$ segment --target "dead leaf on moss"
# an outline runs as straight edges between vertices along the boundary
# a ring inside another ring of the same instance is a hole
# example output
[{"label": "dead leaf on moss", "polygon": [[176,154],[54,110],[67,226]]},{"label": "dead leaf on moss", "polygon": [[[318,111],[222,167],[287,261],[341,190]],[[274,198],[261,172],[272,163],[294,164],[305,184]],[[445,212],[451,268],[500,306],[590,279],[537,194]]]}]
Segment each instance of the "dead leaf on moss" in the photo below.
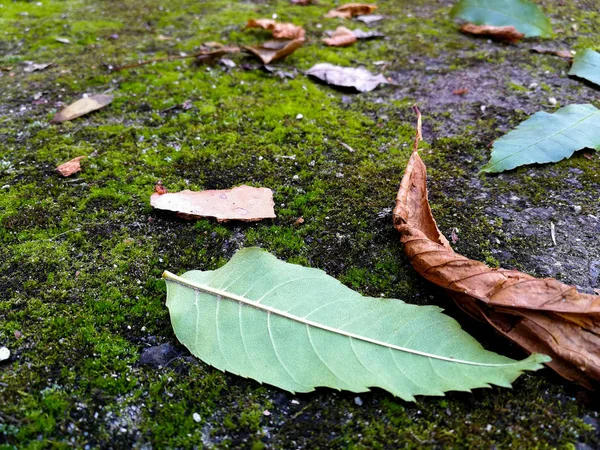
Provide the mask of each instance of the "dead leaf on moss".
[{"label": "dead leaf on moss", "polygon": [[335,31],[331,33],[329,38],[323,39],[324,43],[329,46],[342,47],[350,45],[357,41],[357,38],[353,31],[340,25]]},{"label": "dead leaf on moss", "polygon": [[150,205],[158,209],[176,212],[178,216],[187,219],[195,219],[203,217],[215,217],[219,222],[231,220],[237,220],[250,222],[268,218],[275,218],[273,194],[269,188],[257,188],[244,185],[228,190],[217,190],[195,191],[186,190],[174,193],[161,193],[167,191],[162,185],[157,185],[156,192],[150,196]]},{"label": "dead leaf on moss", "polygon": [[259,57],[265,65],[266,64],[284,58],[292,53],[303,45],[305,39],[298,39],[294,40],[274,40],[268,41],[260,45],[250,46],[243,47],[247,50]]},{"label": "dead leaf on moss", "polygon": [[27,73],[31,73],[37,71],[41,71],[53,65],[53,63],[45,63],[37,64],[39,63],[28,62],[26,66],[24,67],[23,71]]},{"label": "dead leaf on moss", "polygon": [[291,3],[296,5],[305,6],[318,3],[315,1],[317,0],[291,0]]},{"label": "dead leaf on moss", "polygon": [[557,56],[562,58],[569,59],[573,59],[573,55],[570,51],[566,50],[557,50],[549,49],[537,46],[531,48],[531,51],[541,54],[549,54]]},{"label": "dead leaf on moss", "polygon": [[370,31],[366,32],[362,30],[358,29],[354,29],[353,31],[352,29],[353,34],[355,35],[357,39],[362,39],[366,40],[369,39],[385,37],[386,36],[382,33],[377,31]]},{"label": "dead leaf on moss", "polygon": [[348,3],[340,6],[333,10],[331,10],[324,16],[327,18],[350,18],[356,16],[367,15],[372,13],[377,7],[376,5],[368,4],[352,3]]},{"label": "dead leaf on moss", "polygon": [[63,177],[67,177],[72,175],[80,171],[81,169],[80,161],[86,157],[84,156],[80,156],[73,159],[58,166],[56,169]]},{"label": "dead leaf on moss", "polygon": [[305,38],[305,31],[301,26],[297,26],[291,23],[279,23],[271,19],[249,19],[245,28],[261,28],[272,32],[274,39],[286,39],[293,40]]},{"label": "dead leaf on moss", "polygon": [[461,308],[474,317],[487,323],[529,352],[547,354],[553,358],[547,365],[565,378],[577,382],[590,389],[596,389],[600,380],[600,296],[581,293],[572,287],[550,278],[538,279],[519,271],[493,268],[455,253],[447,240],[438,229],[429,206],[426,183],[426,168],[418,153],[418,142],[420,138],[420,117],[419,113],[417,137],[399,189],[393,214],[394,226],[400,232],[405,252],[416,271],[429,281],[445,289]]},{"label": "dead leaf on moss", "polygon": [[102,108],[108,105],[115,99],[113,95],[98,94],[82,98],[71,104],[56,114],[50,121],[50,123],[59,123],[71,120]]},{"label": "dead leaf on moss", "polygon": [[516,43],[524,38],[524,34],[519,32],[514,26],[501,26],[481,25],[477,25],[470,23],[466,23],[461,26],[461,31],[465,33],[477,35],[487,36],[493,39],[512,43]]},{"label": "dead leaf on moss", "polygon": [[356,68],[336,66],[328,63],[319,63],[304,73],[317,78],[330,85],[347,88],[353,88],[360,92],[368,92],[373,90],[381,84],[391,84],[382,74],[375,75],[363,68]]}]

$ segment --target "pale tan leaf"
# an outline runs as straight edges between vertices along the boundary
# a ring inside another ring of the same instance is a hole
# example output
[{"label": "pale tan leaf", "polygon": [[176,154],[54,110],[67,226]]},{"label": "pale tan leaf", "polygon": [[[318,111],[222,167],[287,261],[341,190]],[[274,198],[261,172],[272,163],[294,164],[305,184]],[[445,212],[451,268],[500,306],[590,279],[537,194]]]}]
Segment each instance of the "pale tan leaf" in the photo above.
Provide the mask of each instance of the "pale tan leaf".
[{"label": "pale tan leaf", "polygon": [[281,59],[292,53],[303,45],[305,39],[298,39],[294,40],[280,40],[278,41],[274,40],[268,41],[260,45],[243,47],[257,56],[262,60],[264,64],[268,64],[273,61]]},{"label": "pale tan leaf", "polygon": [[570,51],[566,50],[557,50],[549,49],[537,46],[531,48],[531,51],[541,54],[549,54],[557,56],[562,58],[569,59],[573,59],[573,55]]},{"label": "pale tan leaf", "polygon": [[368,4],[352,3],[348,3],[340,6],[333,10],[331,10],[324,16],[327,18],[350,18],[355,16],[366,15],[371,14],[377,7],[376,5]]},{"label": "pale tan leaf", "polygon": [[105,107],[113,101],[114,97],[111,95],[98,94],[82,98],[73,103],[62,110],[51,119],[50,123],[59,123],[75,119],[88,113]]},{"label": "pale tan leaf", "polygon": [[350,45],[357,41],[357,38],[353,31],[347,28],[341,26],[336,29],[329,38],[322,39],[328,46],[342,47]]},{"label": "pale tan leaf", "polygon": [[495,329],[531,353],[545,353],[553,359],[547,364],[562,376],[594,390],[600,381],[600,296],[581,293],[572,287],[550,278],[539,279],[518,271],[493,268],[455,253],[446,239],[440,232],[433,217],[429,206],[426,183],[426,168],[418,153],[416,139],[413,153],[409,161],[399,189],[393,214],[394,226],[400,232],[405,252],[417,272],[432,283],[444,288],[460,307],[473,316],[492,325]]},{"label": "pale tan leaf", "polygon": [[305,38],[305,31],[301,26],[297,26],[291,23],[279,23],[271,19],[249,19],[246,28],[261,28],[272,32],[274,39],[288,39],[293,40]]},{"label": "pale tan leaf", "polygon": [[73,159],[58,166],[56,169],[63,177],[67,177],[71,175],[80,171],[81,169],[80,161],[86,157],[84,156],[80,156]]},{"label": "pale tan leaf", "polygon": [[161,193],[164,189],[161,184],[161,190],[151,195],[150,203],[154,208],[176,212],[181,217],[191,219],[206,217],[214,217],[219,221],[237,220],[250,222],[268,218],[275,218],[273,194],[269,188],[257,188],[244,185],[228,190],[217,190],[195,191],[186,190],[174,193]]},{"label": "pale tan leaf", "polygon": [[514,26],[501,26],[481,25],[477,25],[470,23],[468,23],[461,26],[461,31],[470,34],[487,36],[492,38],[492,39],[514,43],[518,42],[524,38],[524,34],[519,32]]}]

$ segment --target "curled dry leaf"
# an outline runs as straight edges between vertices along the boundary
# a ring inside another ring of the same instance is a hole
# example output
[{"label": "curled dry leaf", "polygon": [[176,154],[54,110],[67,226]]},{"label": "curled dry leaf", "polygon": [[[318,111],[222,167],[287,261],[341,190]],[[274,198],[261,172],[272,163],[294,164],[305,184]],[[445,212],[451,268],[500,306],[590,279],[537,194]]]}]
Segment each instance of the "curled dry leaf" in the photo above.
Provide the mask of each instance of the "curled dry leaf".
[{"label": "curled dry leaf", "polygon": [[75,158],[58,166],[56,169],[63,177],[67,177],[71,175],[80,171],[81,169],[80,161],[86,157],[84,156],[79,156]]},{"label": "curled dry leaf", "polygon": [[490,324],[499,332],[531,353],[545,353],[553,359],[547,364],[564,378],[577,382],[590,389],[596,388],[600,379],[600,296],[581,293],[572,287],[550,278],[538,279],[519,271],[493,268],[455,253],[447,240],[440,232],[432,215],[428,200],[426,182],[426,168],[418,153],[419,128],[412,155],[409,161],[399,189],[393,214],[394,226],[400,232],[405,252],[414,267],[424,278],[445,289],[461,308],[474,317]]},{"label": "curled dry leaf", "polygon": [[268,41],[260,45],[243,47],[247,50],[259,57],[265,65],[269,63],[286,57],[302,46],[305,41],[303,39],[287,40],[274,40]]},{"label": "curled dry leaf", "polygon": [[350,45],[357,41],[357,38],[353,31],[347,28],[341,26],[336,29],[328,38],[323,39],[326,45],[330,46],[341,47]]},{"label": "curled dry leaf", "polygon": [[261,28],[272,32],[274,39],[288,39],[293,40],[305,38],[305,31],[301,26],[297,26],[291,23],[279,23],[271,19],[249,19],[246,28]]},{"label": "curled dry leaf", "polygon": [[573,55],[570,51],[566,50],[557,50],[549,49],[537,46],[531,48],[531,51],[541,54],[549,54],[557,56],[562,58],[571,59],[573,58]]},{"label": "curled dry leaf", "polygon": [[516,43],[524,38],[524,34],[519,32],[514,26],[501,26],[481,25],[477,25],[470,23],[466,23],[461,26],[461,31],[470,34],[488,36],[496,40]]},{"label": "curled dry leaf", "polygon": [[62,110],[51,119],[50,123],[59,123],[75,119],[88,113],[105,107],[113,101],[114,97],[111,95],[98,94],[82,98],[73,103]]},{"label": "curled dry leaf", "polygon": [[160,193],[167,191],[162,185],[157,185],[156,192],[151,195],[150,203],[154,208],[176,212],[179,216],[189,220],[204,217],[214,217],[219,221],[237,220],[250,222],[268,218],[275,218],[273,194],[269,188],[257,188],[244,185],[228,190],[184,191],[172,193]]},{"label": "curled dry leaf", "polygon": [[317,78],[330,85],[347,88],[353,88],[360,92],[368,92],[373,90],[381,84],[389,84],[389,81],[381,74],[375,75],[363,68],[354,68],[337,66],[327,63],[319,63],[304,73]]},{"label": "curled dry leaf", "polygon": [[352,3],[348,3],[340,6],[333,10],[331,10],[324,16],[327,18],[350,18],[355,16],[366,15],[371,14],[377,7],[376,5],[368,4]]},{"label": "curled dry leaf", "polygon": [[30,62],[23,68],[24,72],[30,73],[32,72],[45,70],[47,68],[53,65],[53,63],[41,63],[41,64]]},{"label": "curled dry leaf", "polygon": [[356,30],[352,30],[353,34],[355,35],[357,39],[369,39],[385,37],[386,36],[382,33],[377,31],[370,31],[366,32],[362,30],[358,29],[354,29]]}]

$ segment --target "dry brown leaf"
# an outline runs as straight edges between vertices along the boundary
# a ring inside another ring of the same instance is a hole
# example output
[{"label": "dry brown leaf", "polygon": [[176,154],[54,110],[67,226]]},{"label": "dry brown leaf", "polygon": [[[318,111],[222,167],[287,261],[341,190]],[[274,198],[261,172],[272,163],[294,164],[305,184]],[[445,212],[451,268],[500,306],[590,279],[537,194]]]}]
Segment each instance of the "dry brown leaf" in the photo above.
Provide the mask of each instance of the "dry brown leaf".
[{"label": "dry brown leaf", "polygon": [[368,4],[352,3],[348,3],[340,6],[333,10],[331,10],[324,16],[327,18],[350,18],[355,16],[366,15],[371,14],[377,7],[376,5]]},{"label": "dry brown leaf", "polygon": [[461,25],[461,31],[470,34],[488,36],[494,39],[507,42],[516,43],[524,38],[524,34],[519,32],[514,26],[501,26],[481,25],[477,25],[470,23]]},{"label": "dry brown leaf", "polygon": [[80,156],[73,159],[58,166],[56,169],[63,177],[67,177],[71,175],[80,171],[81,169],[80,161],[86,157],[84,156]]},{"label": "dry brown leaf", "polygon": [[268,41],[260,45],[243,47],[257,56],[262,60],[264,64],[268,64],[273,61],[281,59],[292,53],[303,45],[305,39],[297,39],[293,40],[274,40]]},{"label": "dry brown leaf", "polygon": [[357,38],[353,31],[340,25],[329,37],[322,40],[329,46],[341,47],[350,45],[357,41]]},{"label": "dry brown leaf", "polygon": [[194,219],[204,217],[214,217],[219,221],[237,220],[250,222],[268,218],[275,218],[273,194],[269,188],[257,188],[244,185],[228,190],[217,190],[195,191],[186,190],[174,193],[160,193],[166,191],[161,184],[159,189],[150,197],[150,203],[154,208],[176,212],[179,216],[188,219]]},{"label": "dry brown leaf", "polygon": [[368,92],[373,90],[381,84],[392,84],[381,74],[375,75],[361,67],[357,68],[336,66],[328,63],[320,63],[315,65],[305,72],[305,74],[316,78],[328,84],[342,88],[353,88],[360,92]]},{"label": "dry brown leaf", "polygon": [[419,125],[413,153],[409,161],[399,189],[393,214],[394,226],[400,232],[405,252],[414,267],[424,278],[445,289],[461,308],[474,317],[490,324],[498,331],[529,352],[547,354],[553,359],[548,365],[564,378],[577,382],[590,389],[597,388],[600,377],[600,296],[581,293],[572,287],[550,278],[538,279],[519,271],[493,268],[455,253],[445,237],[440,233],[429,207],[426,183],[426,168],[418,153],[418,141],[420,137],[420,114]]},{"label": "dry brown leaf", "polygon": [[288,39],[293,40],[305,38],[305,31],[301,26],[297,26],[291,23],[279,23],[271,19],[249,19],[246,28],[261,28],[272,32],[274,39]]},{"label": "dry brown leaf", "polygon": [[56,114],[50,121],[50,123],[59,123],[75,119],[88,113],[105,107],[113,101],[114,97],[111,95],[98,94],[82,98],[68,106]]},{"label": "dry brown leaf", "polygon": [[554,50],[536,46],[531,48],[531,51],[542,54],[549,54],[568,59],[573,59],[573,55],[570,51],[566,50]]}]

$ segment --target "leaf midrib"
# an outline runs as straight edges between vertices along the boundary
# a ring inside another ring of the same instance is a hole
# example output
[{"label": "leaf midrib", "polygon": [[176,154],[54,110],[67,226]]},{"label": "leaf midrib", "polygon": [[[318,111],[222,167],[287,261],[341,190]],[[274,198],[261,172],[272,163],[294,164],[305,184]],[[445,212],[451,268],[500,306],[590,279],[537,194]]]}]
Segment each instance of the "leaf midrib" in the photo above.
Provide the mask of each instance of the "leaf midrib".
[{"label": "leaf midrib", "polygon": [[163,274],[163,278],[170,282],[174,282],[188,288],[224,298],[232,301],[236,301],[248,306],[253,307],[268,313],[273,314],[316,328],[322,329],[326,331],[387,348],[424,357],[460,364],[484,367],[508,367],[522,364],[522,362],[517,361],[513,363],[498,364],[488,363],[484,363],[455,359],[450,357],[446,357],[399,346],[363,336],[315,322],[271,307],[232,293],[188,280],[178,276],[166,270]]}]

